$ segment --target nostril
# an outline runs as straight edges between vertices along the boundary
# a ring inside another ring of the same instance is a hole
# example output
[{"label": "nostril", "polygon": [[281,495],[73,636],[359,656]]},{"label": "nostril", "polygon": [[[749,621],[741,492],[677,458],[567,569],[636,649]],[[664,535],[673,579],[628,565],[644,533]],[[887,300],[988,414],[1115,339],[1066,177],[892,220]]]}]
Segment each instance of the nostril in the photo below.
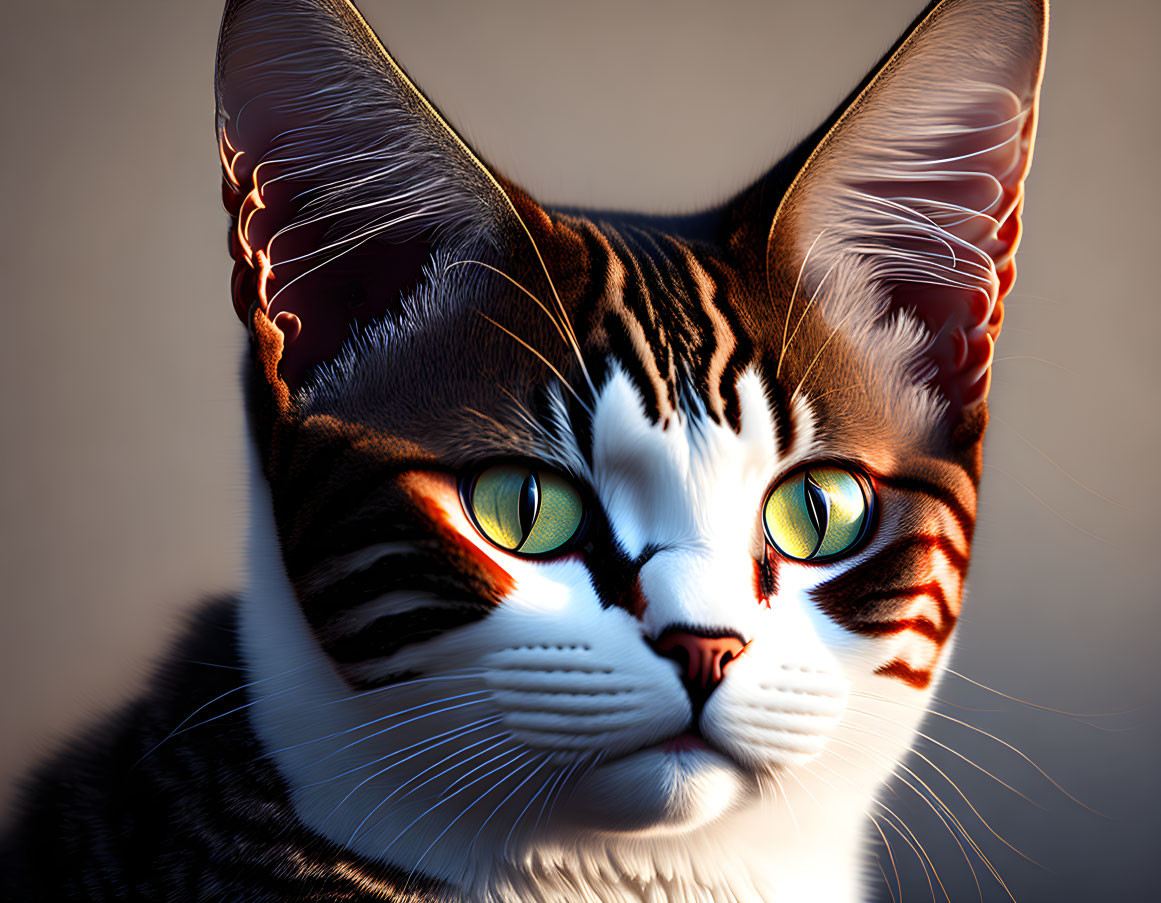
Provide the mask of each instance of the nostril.
[{"label": "nostril", "polygon": [[677,662],[681,668],[683,682],[694,701],[703,701],[723,680],[726,667],[740,655],[747,643],[735,634],[722,634],[714,635],[708,632],[671,629],[664,632],[653,644],[658,654]]}]

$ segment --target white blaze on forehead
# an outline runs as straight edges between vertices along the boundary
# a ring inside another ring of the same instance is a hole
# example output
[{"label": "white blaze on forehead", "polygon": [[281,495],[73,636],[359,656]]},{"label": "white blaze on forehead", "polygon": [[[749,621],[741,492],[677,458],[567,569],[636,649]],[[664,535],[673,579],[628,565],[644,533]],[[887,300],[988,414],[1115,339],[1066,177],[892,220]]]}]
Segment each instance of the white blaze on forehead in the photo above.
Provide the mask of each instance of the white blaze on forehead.
[{"label": "white blaze on forehead", "polygon": [[649,420],[637,390],[625,373],[618,369],[603,387],[596,402],[593,426],[593,483],[616,536],[631,556],[637,557],[646,547],[715,543],[742,537],[741,549],[748,549],[758,507],[775,463],[775,427],[759,376],[749,371],[737,381],[742,424],[738,434],[725,424],[717,424],[702,412],[677,411],[665,427]]}]

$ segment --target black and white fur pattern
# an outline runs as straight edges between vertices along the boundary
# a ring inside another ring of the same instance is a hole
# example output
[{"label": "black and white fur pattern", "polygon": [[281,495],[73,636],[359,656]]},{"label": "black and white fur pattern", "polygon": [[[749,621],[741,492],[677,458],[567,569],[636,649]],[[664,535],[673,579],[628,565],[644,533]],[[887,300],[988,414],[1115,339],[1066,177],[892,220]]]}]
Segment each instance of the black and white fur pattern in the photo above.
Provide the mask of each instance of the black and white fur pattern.
[{"label": "black and white fur pattern", "polygon": [[[825,452],[811,428],[808,402],[799,406],[797,441],[785,460],[774,452],[776,429],[759,380],[751,373],[741,379],[742,431],[686,414],[665,430],[649,421],[630,382],[622,374],[611,377],[595,403],[592,481],[618,535],[630,551],[657,547],[640,574],[650,605],[643,625],[621,609],[602,605],[581,562],[519,563],[478,539],[480,551],[498,557],[517,579],[517,590],[480,624],[404,650],[382,664],[392,672],[430,672],[437,661],[439,680],[399,684],[355,699],[318,650],[283,571],[261,480],[251,516],[251,574],[240,628],[251,677],[261,688],[250,717],[290,787],[296,812],[310,828],[359,854],[453,884],[469,899],[736,900],[856,899],[866,866],[867,816],[878,788],[908,747],[926,695],[872,675],[894,653],[889,645],[848,634],[816,610],[808,590],[828,577],[827,568],[786,569],[778,595],[766,608],[754,602],[751,559],[755,515],[771,476]],[[717,749],[671,753],[651,748],[690,725],[691,705],[672,664],[640,641],[673,623],[720,626],[752,638],[750,652],[735,664],[702,713],[700,730]],[[853,712],[848,701],[860,689],[884,699],[862,698]],[[474,532],[461,512],[451,510],[465,536]]]},{"label": "black and white fur pattern", "polygon": [[[935,4],[843,111],[750,191],[693,223],[547,211],[486,169],[416,90],[346,0],[230,0],[219,55],[219,136],[235,258],[234,305],[250,329],[251,505],[247,587],[198,658],[222,670],[207,700],[188,661],[175,661],[131,716],[44,773],[11,846],[16,894],[103,899],[544,901],[861,900],[880,789],[909,748],[950,652],[970,552],[991,352],[1012,270],[1043,55],[1046,8],[1032,0],[948,0]],[[576,552],[538,561],[510,555],[482,538],[464,511],[455,481],[491,460],[517,456],[554,466],[587,493],[594,538]],[[759,520],[766,493],[797,466],[847,461],[874,481],[879,512],[869,541],[846,558],[810,565],[774,555]],[[669,630],[740,637],[746,644],[700,710],[655,642]],[[70,860],[52,875],[54,843]]]}]

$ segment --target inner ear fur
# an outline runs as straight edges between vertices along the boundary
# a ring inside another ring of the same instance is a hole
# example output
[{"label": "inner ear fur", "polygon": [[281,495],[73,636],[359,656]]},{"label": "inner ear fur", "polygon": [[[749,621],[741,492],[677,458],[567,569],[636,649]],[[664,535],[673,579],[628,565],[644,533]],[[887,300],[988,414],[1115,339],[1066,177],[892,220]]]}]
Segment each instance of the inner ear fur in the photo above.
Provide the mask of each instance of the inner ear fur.
[{"label": "inner ear fur", "polygon": [[[277,378],[296,389],[321,365],[333,359],[357,326],[391,314],[423,277],[438,249],[458,253],[498,243],[512,207],[498,181],[396,64],[354,6],[345,0],[230,0],[223,16],[216,67],[217,129],[223,176],[223,199],[231,218],[230,245],[235,262],[232,285],[234,308],[260,346],[279,333],[281,347],[261,350],[278,356]],[[269,320],[275,330],[253,329],[255,316]]]},{"label": "inner ear fur", "polygon": [[[1020,238],[1024,182],[1031,159],[1047,29],[1047,4],[1041,0],[943,0],[922,17],[814,148],[782,199],[767,237],[766,262],[770,284],[800,307],[815,303],[827,322],[867,343],[883,342],[886,328],[902,329],[901,316],[924,334],[913,346],[912,375],[933,389],[950,428],[981,420],[974,413],[987,397],[994,344],[1003,320],[1003,300],[1015,280],[1014,254]],[[880,323],[880,331],[844,328],[849,324]]]}]

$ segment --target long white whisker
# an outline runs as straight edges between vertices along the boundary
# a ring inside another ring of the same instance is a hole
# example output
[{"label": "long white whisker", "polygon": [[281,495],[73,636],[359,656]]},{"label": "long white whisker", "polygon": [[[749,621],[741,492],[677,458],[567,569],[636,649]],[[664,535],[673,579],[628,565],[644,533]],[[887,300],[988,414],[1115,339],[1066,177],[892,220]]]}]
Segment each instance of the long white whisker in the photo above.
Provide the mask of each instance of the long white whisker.
[{"label": "long white whisker", "polygon": [[[420,750],[413,755],[423,754],[441,745],[458,739],[484,727],[494,725],[502,719],[502,715],[493,715],[450,730],[439,733],[407,746],[394,750],[389,753],[342,772],[337,773],[319,781],[303,785],[305,787],[312,787],[332,782],[413,750]],[[378,776],[396,765],[410,760],[413,756],[407,756],[371,777]]]},{"label": "long white whisker", "polygon": [[177,735],[186,724],[199,713],[220,700],[235,693],[245,690],[251,687],[277,679],[302,669],[306,665],[301,665],[271,676],[247,682],[226,691],[199,706],[174,727],[166,736],[138,759],[134,766],[138,764],[171,738]]},{"label": "long white whisker", "polygon": [[[548,763],[551,753],[542,753],[540,763],[526,776],[496,805],[492,811],[479,825],[468,846],[469,851],[473,850],[480,835],[488,823],[511,798]],[[510,839],[511,830],[508,835]]]},{"label": "long white whisker", "polygon": [[[488,702],[487,698],[475,698],[465,702],[421,714],[382,729],[353,741],[328,753],[311,764],[316,765],[352,747],[408,724],[469,706]],[[429,702],[376,718],[362,724],[336,732],[331,737],[344,735],[405,714],[434,705],[439,705],[452,700],[468,697],[490,696],[490,691],[482,690]],[[320,738],[295,745],[284,749],[291,749],[311,744],[328,738]]]},{"label": "long white whisker", "polygon": [[[511,741],[511,733],[504,731],[499,734],[488,737],[483,742],[494,740],[491,744],[480,750],[455,762],[438,773],[415,785],[401,796],[400,800],[405,799],[419,792],[423,787],[444,776],[455,769],[460,768],[492,751],[498,747]],[[403,789],[436,766],[431,766],[399,786],[393,793]],[[466,773],[469,775],[494,760],[497,756]],[[459,752],[466,752],[470,746]],[[446,759],[435,764],[442,764]]]},{"label": "long white whisker", "polygon": [[[524,762],[509,771],[489,787],[466,807],[456,817],[451,820],[422,853],[409,874],[407,879],[404,883],[404,889],[427,855],[455,824],[475,806],[495,790],[502,786],[504,782],[515,776],[527,765],[532,763]],[[444,799],[435,805],[438,805],[448,800]],[[526,756],[531,753],[525,753],[521,756]],[[469,845],[469,852],[473,848]],[[467,788],[468,784],[461,791]]]},{"label": "long white whisker", "polygon": [[[1043,769],[1017,747],[988,732],[959,719],[936,710],[921,709],[931,715],[949,721],[990,739],[1009,749],[1023,759],[1057,789],[1071,800],[1086,809],[1105,818],[1109,817],[1084,803],[1066,790]],[[862,696],[906,707],[917,708],[910,704],[889,697],[857,690],[851,695]]]}]

